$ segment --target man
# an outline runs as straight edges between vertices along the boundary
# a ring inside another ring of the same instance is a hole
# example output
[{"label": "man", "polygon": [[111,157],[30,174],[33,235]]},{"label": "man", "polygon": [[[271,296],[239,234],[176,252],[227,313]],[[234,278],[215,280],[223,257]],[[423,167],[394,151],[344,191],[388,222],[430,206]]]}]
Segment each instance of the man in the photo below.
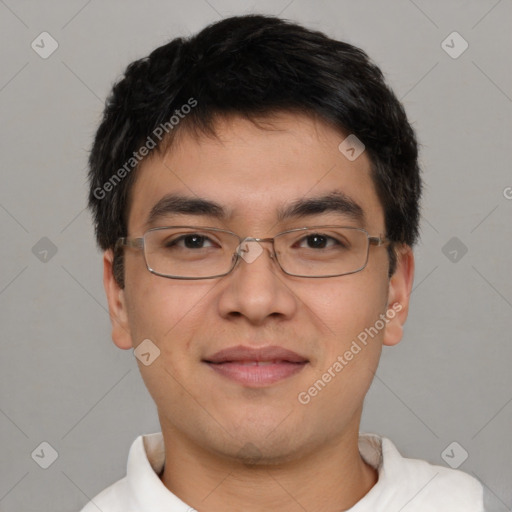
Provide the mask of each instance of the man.
[{"label": "man", "polygon": [[104,251],[104,282],[110,310],[113,342],[121,349],[134,349],[143,379],[157,406],[162,433],[138,437],[130,449],[127,476],[98,495],[83,511],[121,512],[198,511],[387,511],[483,511],[481,484],[461,472],[402,457],[389,439],[359,432],[363,402],[376,370],[383,345],[392,346],[401,341],[415,269],[412,248],[417,238],[421,188],[415,135],[398,100],[384,82],[382,74],[362,50],[276,18],[260,16],[226,18],[187,40],[175,39],[127,68],[125,75],[113,88],[90,157],[90,201],[99,245]]}]

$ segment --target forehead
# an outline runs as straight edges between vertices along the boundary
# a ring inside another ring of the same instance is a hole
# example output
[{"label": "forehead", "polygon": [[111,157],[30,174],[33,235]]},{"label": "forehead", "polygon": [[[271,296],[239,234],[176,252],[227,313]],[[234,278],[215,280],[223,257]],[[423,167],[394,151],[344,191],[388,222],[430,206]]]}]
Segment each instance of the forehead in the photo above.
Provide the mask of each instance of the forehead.
[{"label": "forehead", "polygon": [[[347,136],[323,121],[305,115],[290,113],[281,113],[258,120],[258,124],[237,116],[218,119],[215,126],[216,136],[198,135],[183,130],[165,153],[155,152],[139,166],[130,196],[128,231],[141,233],[147,226],[149,217],[167,196],[206,200],[221,207],[223,225],[235,229],[238,223],[252,229],[254,233],[261,233],[283,221],[283,212],[292,210],[301,200],[322,197],[343,197],[361,208],[366,229],[383,231],[383,213],[370,172],[371,161],[364,151],[356,160],[350,160],[337,148]],[[198,215],[207,214],[207,210],[201,212],[199,207]]]}]

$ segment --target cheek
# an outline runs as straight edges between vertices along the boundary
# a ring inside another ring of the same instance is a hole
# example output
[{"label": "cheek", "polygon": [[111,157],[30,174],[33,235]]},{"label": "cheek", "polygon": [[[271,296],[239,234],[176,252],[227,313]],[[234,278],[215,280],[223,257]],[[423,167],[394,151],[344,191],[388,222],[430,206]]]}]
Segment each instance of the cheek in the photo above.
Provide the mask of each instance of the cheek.
[{"label": "cheek", "polygon": [[135,346],[147,339],[155,344],[159,352],[158,357],[147,366],[138,360],[139,370],[148,390],[157,404],[165,403],[174,410],[179,411],[190,398],[180,383],[187,382],[187,376],[194,374],[197,358],[191,343],[199,328],[204,322],[205,310],[212,286],[211,282],[199,282],[171,280],[155,276],[146,271],[147,275],[133,277],[129,280],[131,287],[127,289],[127,304],[131,334]]},{"label": "cheek", "polygon": [[339,279],[332,278],[332,282],[320,294],[320,288],[311,287],[311,292],[307,295],[310,307],[314,304],[314,312],[321,321],[324,337],[319,339],[320,351],[314,368],[315,380],[309,384],[313,386],[318,382],[314,390],[310,388],[313,394],[319,393],[315,400],[316,406],[324,407],[331,404],[338,413],[337,405],[354,409],[361,403],[370,385],[379,362],[384,332],[382,328],[375,329],[375,323],[379,322],[377,327],[382,327],[380,317],[385,312],[387,299],[387,280],[385,275],[368,272],[344,276]]},{"label": "cheek", "polygon": [[387,298],[387,280],[368,272],[333,278],[325,286],[311,285],[309,289],[304,289],[303,293],[304,301],[319,320],[319,325],[328,339],[332,340],[326,352],[332,356],[333,351],[337,352],[345,347],[365,329],[371,327],[385,310]]},{"label": "cheek", "polygon": [[148,337],[164,347],[170,339],[175,346],[186,343],[188,338],[187,332],[191,327],[199,325],[198,321],[201,317],[203,307],[209,296],[209,292],[214,284],[210,281],[189,281],[168,279],[151,274],[142,263],[135,268],[127,266],[127,274],[126,299],[131,331],[135,343]]},{"label": "cheek", "polygon": [[380,358],[384,329],[373,330],[380,317],[385,311],[387,292],[387,279],[378,280],[375,276],[356,274],[335,280],[323,290],[319,287],[312,287],[305,302],[319,320],[322,331],[317,330],[319,348],[318,359],[313,363],[313,377],[306,382],[301,390],[301,400],[309,401],[308,407],[318,411],[317,416],[324,421],[337,425],[346,418],[354,414],[362,402],[370,386]]}]

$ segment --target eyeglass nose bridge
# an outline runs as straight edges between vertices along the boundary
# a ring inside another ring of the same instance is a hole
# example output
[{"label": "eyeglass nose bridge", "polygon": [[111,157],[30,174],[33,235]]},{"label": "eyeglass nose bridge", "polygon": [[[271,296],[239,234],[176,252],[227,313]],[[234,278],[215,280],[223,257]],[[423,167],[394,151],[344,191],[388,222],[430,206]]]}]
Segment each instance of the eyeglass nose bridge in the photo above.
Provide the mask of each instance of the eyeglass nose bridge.
[{"label": "eyeglass nose bridge", "polygon": [[276,259],[274,243],[274,238],[262,238],[246,237],[241,240],[237,248],[234,256],[238,259],[239,258],[244,259],[247,263],[251,263],[257,259],[263,252],[263,248],[260,244],[260,242],[272,242],[272,251],[270,252],[270,256],[272,259]]}]

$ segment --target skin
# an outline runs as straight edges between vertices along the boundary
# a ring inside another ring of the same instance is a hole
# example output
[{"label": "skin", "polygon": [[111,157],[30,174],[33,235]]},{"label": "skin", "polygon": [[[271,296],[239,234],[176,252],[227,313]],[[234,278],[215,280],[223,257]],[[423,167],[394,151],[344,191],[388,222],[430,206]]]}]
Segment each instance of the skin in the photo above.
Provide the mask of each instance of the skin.
[{"label": "skin", "polygon": [[[167,279],[149,273],[141,251],[128,247],[125,252],[125,289],[121,289],[112,276],[112,251],[104,254],[104,280],[112,322],[112,337],[118,348],[131,349],[147,338],[159,347],[161,354],[149,367],[139,363],[141,374],[157,406],[166,448],[166,465],[160,480],[176,495],[198,511],[260,511],[264,510],[333,512],[352,507],[377,483],[378,473],[363,461],[358,450],[358,433],[364,399],[378,365],[383,345],[396,345],[402,337],[413,282],[414,260],[410,247],[399,247],[397,270],[389,280],[387,249],[371,246],[367,267],[359,273],[331,278],[310,279],[286,276],[269,256],[270,244],[264,244],[265,251],[252,263],[241,261],[230,275],[209,280],[187,281]],[[239,117],[218,119],[216,127],[218,137],[194,136],[184,131],[165,155],[154,153],[140,168],[132,191],[128,222],[128,236],[142,236],[149,211],[160,198],[170,192],[211,199],[223,205],[231,215],[224,222],[195,215],[175,215],[159,221],[158,225],[186,224],[222,227],[244,236],[269,237],[292,227],[327,224],[356,225],[353,220],[334,212],[278,223],[275,210],[295,200],[340,190],[360,204],[366,216],[365,227],[372,237],[385,233],[384,213],[370,176],[370,162],[365,152],[353,162],[342,156],[337,146],[346,137],[323,121],[294,113],[274,114],[265,130]],[[294,351],[310,361],[297,375],[263,388],[248,388],[215,373],[201,360],[219,350],[239,344],[257,348],[275,344]],[[353,340],[397,302],[402,310],[305,406],[297,400],[298,393],[306,390],[349,348]]]}]

